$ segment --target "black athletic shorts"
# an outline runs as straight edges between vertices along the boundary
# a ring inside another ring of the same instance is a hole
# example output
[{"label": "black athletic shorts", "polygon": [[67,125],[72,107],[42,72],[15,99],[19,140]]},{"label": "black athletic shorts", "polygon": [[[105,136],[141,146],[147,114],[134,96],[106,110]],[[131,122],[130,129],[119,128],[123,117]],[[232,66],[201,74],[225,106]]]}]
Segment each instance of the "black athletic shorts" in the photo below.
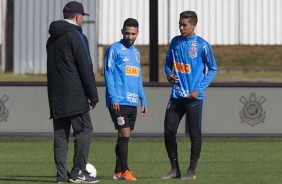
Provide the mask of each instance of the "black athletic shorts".
[{"label": "black athletic shorts", "polygon": [[130,127],[131,130],[135,130],[134,129],[137,113],[137,108],[136,106],[132,106],[120,105],[120,111],[118,112],[109,108],[109,110],[112,120],[114,123],[116,129],[120,129]]}]

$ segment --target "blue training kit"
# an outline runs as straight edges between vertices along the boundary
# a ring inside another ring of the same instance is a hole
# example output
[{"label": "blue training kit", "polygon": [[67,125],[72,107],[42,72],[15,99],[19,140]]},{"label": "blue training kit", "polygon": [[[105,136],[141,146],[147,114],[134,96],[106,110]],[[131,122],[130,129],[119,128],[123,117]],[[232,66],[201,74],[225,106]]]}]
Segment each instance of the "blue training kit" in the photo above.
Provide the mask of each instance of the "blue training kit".
[{"label": "blue training kit", "polygon": [[178,77],[178,82],[173,85],[171,93],[171,98],[180,99],[185,99],[188,94],[193,91],[197,91],[199,94],[198,100],[204,100],[204,93],[205,89],[209,86],[215,76],[217,72],[217,68],[215,60],[210,44],[202,38],[196,35],[189,37],[185,37],[180,35],[173,38],[167,53],[166,59],[165,72],[167,76],[173,73]]},{"label": "blue training kit", "polygon": [[142,77],[142,73],[140,63],[140,51],[133,45],[128,45],[124,40],[120,40],[120,41],[110,45],[106,52],[105,56],[104,65],[104,71],[106,86],[106,106],[109,107],[114,103],[119,103],[120,105],[137,106],[138,104],[138,97],[141,102],[141,106],[147,107],[147,104],[143,88]]}]

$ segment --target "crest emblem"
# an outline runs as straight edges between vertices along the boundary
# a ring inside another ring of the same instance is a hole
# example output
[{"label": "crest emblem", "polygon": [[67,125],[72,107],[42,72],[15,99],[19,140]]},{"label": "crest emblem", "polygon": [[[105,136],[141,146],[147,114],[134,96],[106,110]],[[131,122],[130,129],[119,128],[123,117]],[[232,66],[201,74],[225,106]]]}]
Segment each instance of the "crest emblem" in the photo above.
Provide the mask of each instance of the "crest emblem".
[{"label": "crest emblem", "polygon": [[5,102],[8,102],[6,101],[10,98],[6,95],[5,95],[1,98],[0,103],[0,123],[3,121],[7,121],[8,116],[9,114],[9,110],[6,109]]},{"label": "crest emblem", "polygon": [[117,124],[120,126],[124,125],[125,123],[124,117],[120,116],[118,117],[117,118]]},{"label": "crest emblem", "polygon": [[189,50],[189,57],[192,58],[196,58],[197,57],[197,53],[198,49],[194,47],[191,47]]},{"label": "crest emblem", "polygon": [[239,99],[244,105],[243,109],[240,112],[241,123],[246,123],[252,126],[254,126],[259,123],[264,123],[265,118],[266,116],[266,112],[263,110],[262,105],[266,100],[267,99],[263,96],[258,99],[260,100],[257,100],[255,93],[251,93],[249,99],[249,101],[243,96]]}]

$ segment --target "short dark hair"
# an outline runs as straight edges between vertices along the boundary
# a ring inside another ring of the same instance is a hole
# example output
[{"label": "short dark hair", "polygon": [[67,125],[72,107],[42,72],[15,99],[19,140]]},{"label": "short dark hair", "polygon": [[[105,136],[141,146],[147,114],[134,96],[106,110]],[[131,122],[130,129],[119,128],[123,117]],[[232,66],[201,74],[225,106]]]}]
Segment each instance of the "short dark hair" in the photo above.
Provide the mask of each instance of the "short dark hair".
[{"label": "short dark hair", "polygon": [[185,11],[181,13],[180,14],[180,19],[186,18],[184,19],[189,19],[189,23],[190,22],[195,25],[196,25],[198,21],[197,14],[193,11]]},{"label": "short dark hair", "polygon": [[78,13],[63,13],[64,19],[73,19],[77,14]]},{"label": "short dark hair", "polygon": [[139,24],[137,20],[132,18],[129,18],[125,20],[123,26],[123,30],[126,26],[130,27],[134,27],[139,28]]}]

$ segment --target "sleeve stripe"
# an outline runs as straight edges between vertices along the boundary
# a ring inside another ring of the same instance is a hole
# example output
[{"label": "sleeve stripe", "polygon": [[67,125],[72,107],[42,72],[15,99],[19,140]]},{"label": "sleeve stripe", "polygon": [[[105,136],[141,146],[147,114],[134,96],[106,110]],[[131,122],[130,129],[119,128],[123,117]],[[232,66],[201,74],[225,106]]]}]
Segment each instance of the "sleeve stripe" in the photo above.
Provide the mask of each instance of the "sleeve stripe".
[{"label": "sleeve stripe", "polygon": [[88,60],[88,64],[92,64],[92,63],[89,51],[84,39],[82,35],[79,31],[75,30],[77,33],[82,42],[85,49]]}]

